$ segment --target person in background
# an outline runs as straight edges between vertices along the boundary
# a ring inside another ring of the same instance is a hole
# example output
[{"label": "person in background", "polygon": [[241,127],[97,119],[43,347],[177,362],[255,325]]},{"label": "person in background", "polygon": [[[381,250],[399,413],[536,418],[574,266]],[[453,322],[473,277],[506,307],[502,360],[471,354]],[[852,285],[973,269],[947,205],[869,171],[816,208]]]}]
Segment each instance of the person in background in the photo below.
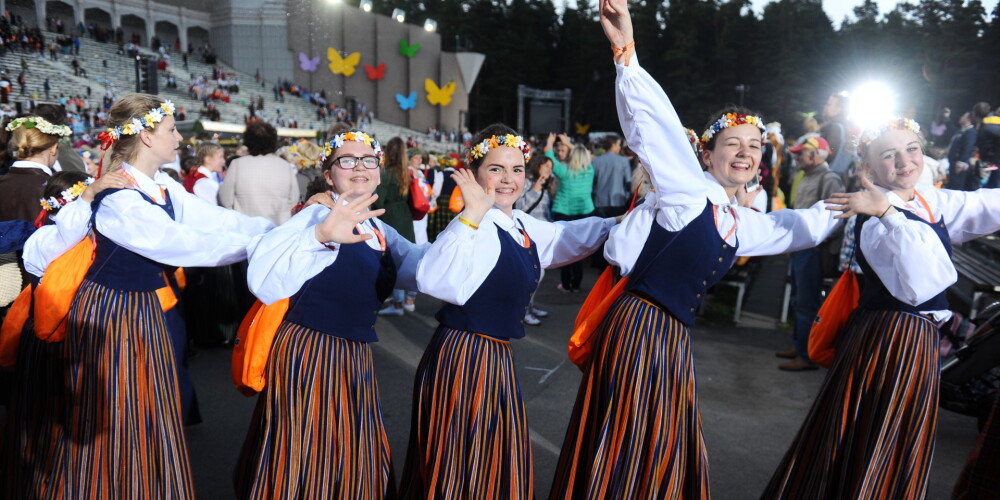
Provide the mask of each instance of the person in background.
[{"label": "person in background", "polygon": [[[415,239],[413,221],[409,205],[409,192],[412,176],[408,167],[407,150],[404,141],[398,137],[393,137],[385,144],[385,158],[381,172],[381,181],[375,189],[378,199],[373,205],[373,209],[385,209],[385,214],[380,218],[384,223],[396,230],[401,237],[412,243]],[[378,314],[384,316],[402,316],[407,310],[412,311],[415,307],[413,299],[417,293],[401,289],[393,289],[390,303],[380,310]]]},{"label": "person in background", "polygon": [[281,224],[290,217],[291,208],[299,202],[299,189],[295,170],[283,159],[274,154],[277,148],[277,131],[272,125],[260,121],[248,123],[244,136],[244,140],[248,154],[232,161],[219,190],[219,199],[221,206],[233,209],[248,216],[263,216],[275,224]]},{"label": "person in background", "polygon": [[[594,172],[589,151],[582,145],[576,145],[570,150],[571,139],[565,134],[559,134],[559,152],[564,148],[570,152],[563,158],[553,151],[556,138],[556,134],[549,134],[543,153],[553,161],[553,174],[559,181],[551,209],[554,221],[572,221],[591,216],[594,212],[592,192],[594,183]],[[556,288],[564,292],[580,292],[583,272],[582,262],[574,262],[560,268],[561,282]]]},{"label": "person in background", "polygon": [[[524,192],[515,204],[515,208],[519,209],[539,220],[549,221],[549,212],[551,200],[550,193],[551,189],[553,160],[547,156],[536,155],[529,162],[526,175]],[[541,319],[546,317],[550,313],[537,307],[534,302],[537,293],[537,289],[533,293],[529,308],[525,313],[523,323],[532,326],[541,325]],[[543,268],[540,273],[539,282],[544,278],[545,271]]]},{"label": "person in background", "polygon": [[971,112],[966,112],[961,115],[958,122],[959,129],[951,139],[947,154],[949,173],[946,187],[950,189],[968,191],[979,189],[979,178],[971,168],[971,159],[976,142],[977,131],[972,121]]},{"label": "person in background", "polygon": [[221,177],[226,161],[224,148],[219,144],[208,142],[198,145],[195,154],[195,162],[198,166],[190,171],[183,181],[185,189],[207,202],[215,205],[219,205],[218,194],[221,181]]},{"label": "person in background", "polygon": [[[599,156],[593,159],[594,180],[593,197],[595,208],[595,215],[602,217],[613,217],[625,214],[633,195],[630,190],[631,176],[631,166],[628,159],[621,155],[622,138],[617,134],[612,134],[602,138],[601,145],[605,152]],[[607,261],[603,259],[603,246],[599,251],[595,252],[591,258],[592,266],[602,268],[607,265]]]}]

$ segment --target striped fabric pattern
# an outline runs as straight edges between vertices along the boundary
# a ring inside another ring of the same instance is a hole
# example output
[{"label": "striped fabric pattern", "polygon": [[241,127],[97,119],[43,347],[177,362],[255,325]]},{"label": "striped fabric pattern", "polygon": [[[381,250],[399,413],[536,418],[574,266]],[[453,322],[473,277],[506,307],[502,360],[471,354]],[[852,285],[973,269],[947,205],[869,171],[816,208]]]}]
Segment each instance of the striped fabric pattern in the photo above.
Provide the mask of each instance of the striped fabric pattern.
[{"label": "striped fabric pattern", "polygon": [[286,321],[278,329],[271,352],[267,372],[267,385],[259,396],[235,474],[236,497],[243,499],[304,499],[309,498],[374,500],[394,496],[394,483],[388,440],[384,430],[370,345],[329,335]]},{"label": "striped fabric pattern", "polygon": [[439,327],[426,350],[418,368],[415,381],[412,424],[407,458],[401,485],[401,497],[411,499],[533,499],[533,464],[526,414],[514,368],[513,354],[509,342],[476,333]]},{"label": "striped fabric pattern", "polygon": [[585,371],[562,450],[549,499],[602,499],[609,498],[654,499],[667,498],[710,499],[707,452],[704,442],[688,328],[662,309],[630,293],[623,293],[613,305],[596,333],[593,355]]},{"label": "striped fabric pattern", "polygon": [[805,421],[761,498],[768,499],[921,499],[926,496],[928,473],[934,446],[939,394],[939,334],[933,322],[919,315],[894,311],[858,310],[854,312],[838,345],[835,360]]},{"label": "striped fabric pattern", "polygon": [[194,494],[183,429],[172,350],[159,300],[154,292],[136,292],[115,290],[84,280],[79,289],[70,310],[66,341],[62,344],[69,401],[63,420],[64,432],[61,438],[52,442],[54,458],[50,489],[44,492],[42,498],[106,498],[129,499],[169,498],[178,499],[193,498]]},{"label": "striped fabric pattern", "polygon": [[51,344],[36,338],[33,329],[33,323],[29,318],[19,345],[16,369],[14,373],[11,398],[8,408],[6,425],[0,443],[0,484],[4,485],[0,494],[0,498],[47,498],[55,451],[53,443],[60,439],[62,434],[61,416],[65,414],[65,405],[68,399],[65,393],[64,366],[62,362],[62,344]]}]

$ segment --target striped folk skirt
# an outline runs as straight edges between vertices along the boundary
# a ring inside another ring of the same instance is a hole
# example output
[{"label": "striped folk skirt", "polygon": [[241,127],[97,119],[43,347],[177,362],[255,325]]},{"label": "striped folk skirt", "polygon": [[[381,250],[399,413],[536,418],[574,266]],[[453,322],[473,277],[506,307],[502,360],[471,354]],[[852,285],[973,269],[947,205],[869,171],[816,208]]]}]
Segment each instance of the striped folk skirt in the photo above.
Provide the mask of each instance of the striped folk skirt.
[{"label": "striped folk skirt", "polygon": [[585,371],[561,453],[549,499],[595,499],[614,498],[647,499],[675,498],[696,499],[710,497],[707,455],[698,405],[697,389],[688,328],[658,306],[629,293],[623,293],[611,307],[595,335],[593,355]]},{"label": "striped folk skirt", "polygon": [[236,497],[243,499],[344,499],[375,500],[393,496],[394,486],[388,441],[384,430],[370,344],[328,335],[290,322],[283,322],[276,333],[267,368],[267,385],[259,396],[235,474]]},{"label": "striped folk skirt", "polygon": [[70,400],[65,389],[65,368],[61,343],[48,343],[35,337],[33,323],[29,318],[20,340],[16,367],[12,378],[13,382],[6,423],[0,443],[0,498],[22,499],[58,496],[48,494],[51,474],[55,459],[54,452],[58,447],[53,444],[61,439],[66,406]]},{"label": "striped folk skirt", "polygon": [[761,498],[768,499],[922,499],[926,494],[928,473],[934,446],[939,394],[939,334],[933,322],[919,315],[892,311],[874,311],[857,309],[851,316],[846,331],[838,342],[835,360],[805,421]]},{"label": "striped folk skirt", "polygon": [[58,345],[64,388],[56,393],[59,401],[49,402],[57,413],[48,427],[28,435],[26,449],[41,450],[46,444],[52,448],[38,455],[49,463],[37,463],[35,478],[44,477],[48,484],[34,483],[29,497],[48,498],[115,498],[120,499],[193,498],[194,494],[183,430],[172,349],[160,303],[155,292],[121,291],[84,280],[70,308],[66,340]]},{"label": "striped folk skirt", "polygon": [[401,497],[411,499],[533,499],[533,463],[526,415],[509,342],[470,332],[439,327],[427,348],[416,372],[412,420],[406,464],[401,485]]}]

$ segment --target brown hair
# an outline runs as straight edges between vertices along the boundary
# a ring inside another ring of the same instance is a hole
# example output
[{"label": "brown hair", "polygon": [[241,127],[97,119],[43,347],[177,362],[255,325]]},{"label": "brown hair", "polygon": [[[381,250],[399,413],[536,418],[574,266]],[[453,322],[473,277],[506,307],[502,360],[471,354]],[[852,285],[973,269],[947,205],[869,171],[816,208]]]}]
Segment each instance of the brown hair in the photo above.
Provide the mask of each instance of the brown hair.
[{"label": "brown hair", "polygon": [[206,158],[216,153],[216,152],[224,149],[221,145],[209,142],[204,142],[199,144],[195,151],[196,166],[203,165]]},{"label": "brown hair", "polygon": [[[158,107],[164,102],[161,98],[149,94],[133,93],[118,99],[110,109],[107,124],[110,129],[130,122],[134,118],[140,118],[153,109]],[[122,163],[132,163],[138,154],[140,141],[137,134],[127,135],[122,134],[114,143],[109,159],[108,171],[113,171],[121,168]]]},{"label": "brown hair", "polygon": [[386,144],[384,150],[385,155],[384,166],[387,173],[396,176],[400,186],[400,194],[404,196],[408,196],[409,192],[411,174],[409,173],[405,142],[400,137],[392,137]]},{"label": "brown hair", "polygon": [[36,155],[54,146],[59,141],[59,136],[47,134],[40,131],[36,128],[27,128],[23,125],[11,131],[8,146],[8,152],[13,159],[22,160]]}]

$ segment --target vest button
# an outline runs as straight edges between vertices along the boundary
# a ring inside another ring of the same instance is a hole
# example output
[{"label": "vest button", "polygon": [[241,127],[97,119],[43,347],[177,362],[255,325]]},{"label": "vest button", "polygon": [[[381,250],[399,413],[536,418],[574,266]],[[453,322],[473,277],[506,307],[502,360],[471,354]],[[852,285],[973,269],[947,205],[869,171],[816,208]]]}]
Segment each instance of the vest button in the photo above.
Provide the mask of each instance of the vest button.
[{"label": "vest button", "polygon": [[697,295],[696,293],[696,298],[699,299],[701,298],[702,294],[698,293]]},{"label": "vest button", "polygon": [[718,258],[718,262],[721,262],[719,263],[723,262],[724,258],[723,260],[723,257],[720,257]]},{"label": "vest button", "polygon": [[716,275],[717,271],[716,270],[712,270],[711,273],[711,275],[714,275],[712,276]]},{"label": "vest button", "polygon": [[722,246],[722,249],[727,249],[728,247],[728,245],[724,243]]},{"label": "vest button", "polygon": [[703,280],[702,284],[703,286],[707,286],[707,280]]},{"label": "vest button", "polygon": [[694,309],[693,307],[689,309],[689,312],[694,313],[695,311],[695,307]]},{"label": "vest button", "polygon": [[538,269],[538,265],[534,265],[533,267],[534,269]]}]

